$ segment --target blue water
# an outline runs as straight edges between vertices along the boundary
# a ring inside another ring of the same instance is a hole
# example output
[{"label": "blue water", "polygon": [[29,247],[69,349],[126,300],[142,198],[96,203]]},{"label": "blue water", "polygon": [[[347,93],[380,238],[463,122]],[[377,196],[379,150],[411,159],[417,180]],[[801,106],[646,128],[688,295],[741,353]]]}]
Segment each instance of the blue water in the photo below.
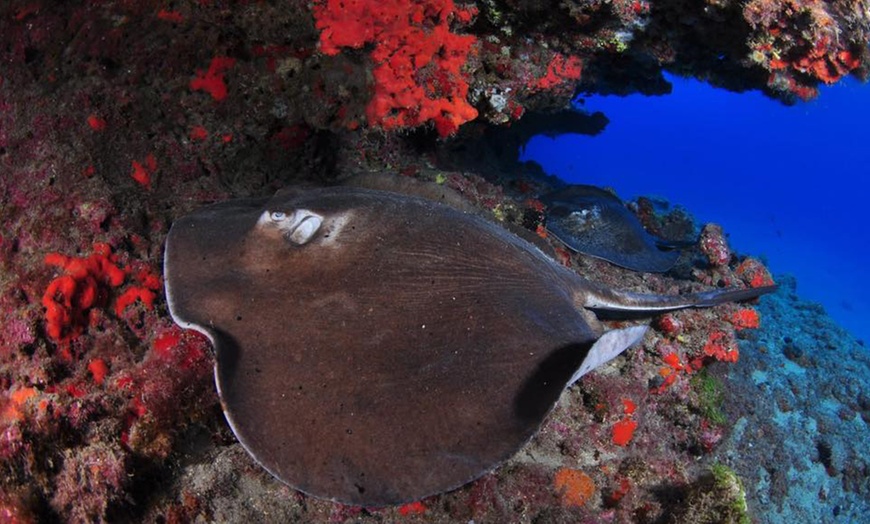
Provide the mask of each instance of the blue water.
[{"label": "blue water", "polygon": [[665,96],[597,96],[584,98],[583,110],[604,112],[611,122],[599,136],[563,135],[556,138],[535,137],[528,143],[522,158],[537,161],[546,171],[567,181],[613,187],[625,200],[642,195],[656,195],[687,208],[702,222],[720,222],[729,234],[732,247],[743,253],[763,256],[774,273],[791,273],[798,278],[798,293],[804,298],[822,303],[829,314],[857,337],[870,343],[870,280],[867,269],[870,258],[870,222],[867,218],[870,183],[870,146],[864,124],[870,121],[870,87],[851,80],[824,89],[816,101],[787,107],[756,92],[736,94],[695,81],[670,77],[674,92]]}]

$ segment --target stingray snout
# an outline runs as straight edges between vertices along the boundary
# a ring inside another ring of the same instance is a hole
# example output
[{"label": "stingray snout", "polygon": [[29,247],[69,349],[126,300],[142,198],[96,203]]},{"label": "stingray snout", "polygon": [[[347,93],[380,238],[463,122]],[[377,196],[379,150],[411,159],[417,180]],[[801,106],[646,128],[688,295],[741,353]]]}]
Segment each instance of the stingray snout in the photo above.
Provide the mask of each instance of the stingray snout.
[{"label": "stingray snout", "polygon": [[297,209],[290,212],[268,210],[264,211],[258,220],[258,226],[275,228],[280,231],[284,238],[296,245],[303,245],[310,241],[320,229],[324,219],[321,215],[306,209]]}]

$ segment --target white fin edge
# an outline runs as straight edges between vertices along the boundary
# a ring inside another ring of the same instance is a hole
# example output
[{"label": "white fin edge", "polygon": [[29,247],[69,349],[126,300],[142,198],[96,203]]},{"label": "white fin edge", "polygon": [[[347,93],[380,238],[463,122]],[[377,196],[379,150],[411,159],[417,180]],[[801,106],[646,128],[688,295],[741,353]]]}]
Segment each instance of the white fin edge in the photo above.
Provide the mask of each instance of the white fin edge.
[{"label": "white fin edge", "polygon": [[613,330],[605,332],[593,345],[579,367],[569,381],[566,387],[570,387],[586,374],[607,363],[627,349],[641,341],[649,327],[644,325]]}]

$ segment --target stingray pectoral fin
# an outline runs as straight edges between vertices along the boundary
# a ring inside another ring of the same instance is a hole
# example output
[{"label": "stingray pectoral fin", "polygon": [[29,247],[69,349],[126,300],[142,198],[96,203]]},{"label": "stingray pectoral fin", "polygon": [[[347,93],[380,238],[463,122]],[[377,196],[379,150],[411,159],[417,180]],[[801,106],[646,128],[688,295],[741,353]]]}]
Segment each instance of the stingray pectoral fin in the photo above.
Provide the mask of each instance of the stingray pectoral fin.
[{"label": "stingray pectoral fin", "polygon": [[634,326],[627,328],[612,330],[604,333],[590,349],[580,366],[572,376],[566,387],[570,387],[584,375],[605,364],[642,339],[648,329],[648,326]]},{"label": "stingray pectoral fin", "polygon": [[585,291],[582,303],[584,307],[592,310],[638,312],[652,313],[689,308],[698,308],[711,307],[730,302],[736,302],[748,300],[776,291],[777,285],[749,288],[718,290],[674,296],[636,293],[611,289],[603,286],[592,285]]}]

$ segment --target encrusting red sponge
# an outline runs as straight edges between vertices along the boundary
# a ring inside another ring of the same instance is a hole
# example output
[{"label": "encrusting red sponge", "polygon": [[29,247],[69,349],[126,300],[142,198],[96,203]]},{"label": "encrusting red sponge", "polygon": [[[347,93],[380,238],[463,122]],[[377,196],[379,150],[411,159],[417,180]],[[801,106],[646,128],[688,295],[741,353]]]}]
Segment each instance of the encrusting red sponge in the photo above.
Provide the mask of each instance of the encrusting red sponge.
[{"label": "encrusting red sponge", "polygon": [[144,268],[134,271],[131,267],[121,268],[117,263],[117,257],[113,254],[109,245],[104,243],[94,243],[92,255],[85,257],[76,257],[50,252],[45,258],[46,264],[60,268],[64,272],[50,282],[42,298],[42,304],[45,308],[45,330],[48,337],[63,348],[83,333],[89,322],[89,314],[92,309],[105,307],[109,301],[111,289],[121,287],[130,274],[137,285],[128,286],[116,300],[114,310],[119,317],[126,308],[138,299],[149,309],[153,306],[153,302],[161,285],[160,278]]}]

